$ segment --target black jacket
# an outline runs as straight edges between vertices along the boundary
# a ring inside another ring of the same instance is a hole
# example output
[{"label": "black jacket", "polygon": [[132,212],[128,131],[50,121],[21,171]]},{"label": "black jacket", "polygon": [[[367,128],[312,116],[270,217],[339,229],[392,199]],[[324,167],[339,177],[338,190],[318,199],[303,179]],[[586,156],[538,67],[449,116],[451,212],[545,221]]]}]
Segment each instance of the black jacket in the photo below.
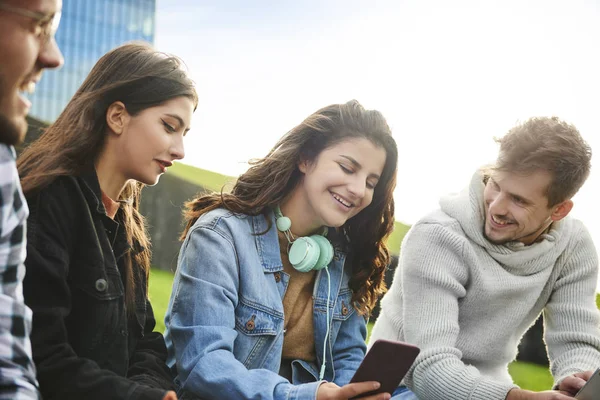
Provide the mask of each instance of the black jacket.
[{"label": "black jacket", "polygon": [[42,394],[45,400],[58,399],[131,399],[162,400],[167,391],[172,389],[172,377],[165,363],[167,353],[163,335],[153,331],[155,325],[153,311],[147,297],[143,273],[137,275],[137,285],[135,318],[128,318],[124,296],[124,284],[121,270],[125,253],[137,249],[127,243],[123,227],[118,224],[119,212],[114,221],[106,215],[96,174],[93,168],[85,174],[75,177],[69,176],[59,177],[47,187],[27,197],[30,210],[24,290],[26,304],[33,310],[32,347]]}]

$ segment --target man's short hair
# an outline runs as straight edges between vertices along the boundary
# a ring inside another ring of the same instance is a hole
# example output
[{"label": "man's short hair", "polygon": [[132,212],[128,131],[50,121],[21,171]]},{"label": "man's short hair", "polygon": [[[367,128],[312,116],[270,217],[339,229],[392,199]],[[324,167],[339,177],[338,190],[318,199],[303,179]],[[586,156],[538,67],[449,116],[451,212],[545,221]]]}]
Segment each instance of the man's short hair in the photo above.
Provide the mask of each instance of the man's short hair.
[{"label": "man's short hair", "polygon": [[586,181],[590,173],[592,152],[590,146],[585,142],[576,127],[556,117],[534,117],[512,128],[504,137],[494,139],[500,146],[499,154],[495,165],[493,169],[501,171],[526,174],[532,173],[539,169],[551,172],[552,180],[546,191],[549,207],[555,206],[565,200],[572,198]]}]

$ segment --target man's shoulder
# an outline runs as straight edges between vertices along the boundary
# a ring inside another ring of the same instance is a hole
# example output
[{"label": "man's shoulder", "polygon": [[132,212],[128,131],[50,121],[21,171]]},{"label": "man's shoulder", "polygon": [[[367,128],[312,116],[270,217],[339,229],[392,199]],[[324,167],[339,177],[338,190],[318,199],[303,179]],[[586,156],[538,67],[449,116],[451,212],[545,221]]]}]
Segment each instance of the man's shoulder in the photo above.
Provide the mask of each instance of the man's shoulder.
[{"label": "man's shoulder", "polygon": [[17,174],[15,154],[13,147],[5,144],[0,143],[0,184],[4,186],[8,184],[14,185],[15,182],[18,181]]},{"label": "man's shoulder", "polygon": [[558,231],[560,236],[558,236],[556,232],[550,232],[550,236],[554,237],[554,240],[564,240],[566,243],[565,248],[566,252],[575,248],[586,247],[596,248],[595,247],[590,233],[584,222],[576,218],[568,216],[563,220],[561,221],[561,225]]},{"label": "man's shoulder", "polygon": [[412,228],[425,229],[452,234],[465,237],[466,236],[458,220],[450,216],[440,209],[437,209],[427,214],[415,223]]},{"label": "man's shoulder", "polygon": [[0,236],[3,241],[8,239],[15,229],[24,224],[29,213],[27,204],[21,190],[18,174],[15,162],[14,149],[10,146],[4,144],[0,144]]},{"label": "man's shoulder", "polygon": [[447,245],[458,248],[462,246],[467,239],[466,235],[458,221],[439,209],[426,215],[416,222],[410,229],[405,240],[407,243],[412,242],[412,245],[417,245],[430,246],[435,243],[444,247]]},{"label": "man's shoulder", "polygon": [[16,157],[14,147],[3,143],[0,143],[0,163],[12,162],[14,163],[16,159]]}]

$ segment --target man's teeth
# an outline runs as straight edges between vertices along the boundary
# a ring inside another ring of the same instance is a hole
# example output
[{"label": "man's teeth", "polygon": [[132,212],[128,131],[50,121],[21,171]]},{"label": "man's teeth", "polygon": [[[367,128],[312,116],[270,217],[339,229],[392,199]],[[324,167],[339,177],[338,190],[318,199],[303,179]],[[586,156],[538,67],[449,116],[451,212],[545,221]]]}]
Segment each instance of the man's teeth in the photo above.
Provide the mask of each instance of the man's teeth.
[{"label": "man's teeth", "polygon": [[22,91],[27,93],[32,94],[35,92],[36,84],[34,81],[31,81],[26,84],[24,84],[21,88]]},{"label": "man's teeth", "polygon": [[340,197],[334,194],[333,195],[333,196],[337,201],[341,203],[345,206],[347,207],[351,207],[352,205],[352,204],[347,202]]},{"label": "man's teeth", "polygon": [[496,223],[500,225],[504,225],[508,224],[508,221],[505,221],[499,220],[494,216],[492,214],[492,220]]}]

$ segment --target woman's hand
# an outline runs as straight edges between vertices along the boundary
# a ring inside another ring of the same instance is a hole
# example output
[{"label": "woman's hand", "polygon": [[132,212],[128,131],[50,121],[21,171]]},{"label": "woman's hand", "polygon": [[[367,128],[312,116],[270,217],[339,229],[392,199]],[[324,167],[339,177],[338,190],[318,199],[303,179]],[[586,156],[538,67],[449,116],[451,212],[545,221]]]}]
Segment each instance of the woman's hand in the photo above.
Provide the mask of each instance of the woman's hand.
[{"label": "woman's hand", "polygon": [[391,398],[391,394],[387,393],[383,393],[372,395],[365,397],[360,397],[361,394],[369,392],[378,389],[380,386],[379,382],[370,381],[370,382],[351,383],[340,387],[333,383],[326,382],[320,385],[317,394],[317,400],[345,400],[357,397],[364,400],[387,400]]},{"label": "woman's hand", "polygon": [[177,396],[175,392],[173,391],[168,391],[163,400],[177,400]]}]

